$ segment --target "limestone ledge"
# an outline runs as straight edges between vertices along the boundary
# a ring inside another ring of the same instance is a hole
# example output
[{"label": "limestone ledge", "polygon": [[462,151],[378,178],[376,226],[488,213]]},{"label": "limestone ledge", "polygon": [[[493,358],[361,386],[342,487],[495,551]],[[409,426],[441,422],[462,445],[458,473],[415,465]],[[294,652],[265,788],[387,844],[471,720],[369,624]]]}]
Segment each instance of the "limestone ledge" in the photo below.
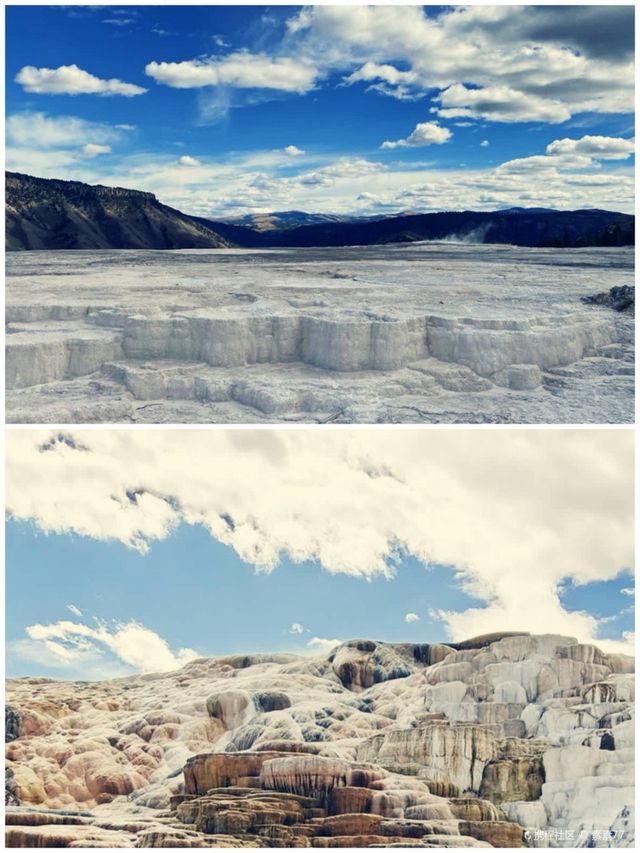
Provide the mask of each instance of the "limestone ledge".
[{"label": "limestone ledge", "polygon": [[[155,362],[165,360],[187,364],[197,363],[227,368],[256,364],[300,363],[330,371],[395,371],[428,358],[469,369],[476,376],[514,390],[533,390],[542,383],[542,371],[571,364],[620,340],[616,320],[600,314],[591,318],[578,313],[560,318],[507,319],[451,318],[436,316],[320,316],[255,314],[242,317],[202,310],[181,314],[130,314],[106,309],[90,312],[81,320],[51,322],[52,316],[32,325],[24,320],[31,312],[15,307],[9,312],[10,324],[7,339],[7,388],[15,389],[88,375],[100,369],[105,363],[119,360]],[[158,379],[144,394],[158,393]]]}]

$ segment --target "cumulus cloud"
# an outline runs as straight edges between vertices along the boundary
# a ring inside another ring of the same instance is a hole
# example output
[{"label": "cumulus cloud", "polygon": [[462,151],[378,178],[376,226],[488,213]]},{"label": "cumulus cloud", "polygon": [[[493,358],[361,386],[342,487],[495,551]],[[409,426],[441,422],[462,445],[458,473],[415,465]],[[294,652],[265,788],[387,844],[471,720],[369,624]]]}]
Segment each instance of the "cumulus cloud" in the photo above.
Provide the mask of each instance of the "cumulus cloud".
[{"label": "cumulus cloud", "polygon": [[303,625],[299,623],[293,623],[289,629],[289,633],[298,635],[304,633],[305,629]]},{"label": "cumulus cloud", "polygon": [[41,94],[65,94],[69,95],[94,94],[105,96],[121,95],[127,97],[134,97],[145,93],[148,89],[116,79],[101,79],[80,68],[76,64],[61,66],[55,69],[24,66],[15,77],[15,82],[21,85],[26,92]]},{"label": "cumulus cloud", "polygon": [[561,122],[580,112],[633,112],[634,94],[633,52],[628,34],[633,31],[633,12],[593,7],[583,14],[575,8],[499,7],[455,7],[428,13],[420,7],[405,7],[400,17],[394,7],[342,5],[306,7],[287,20],[285,37],[272,48],[271,54],[239,50],[226,55],[178,62],[153,61],[147,71],[159,82],[181,88],[217,86],[269,88],[303,94],[338,73],[346,85],[366,84],[368,91],[402,99],[432,98],[442,117],[476,120]]},{"label": "cumulus cloud", "polygon": [[326,571],[367,578],[377,574],[393,577],[401,553],[424,562],[456,566],[458,584],[485,603],[482,607],[441,614],[444,632],[454,639],[494,630],[558,631],[590,642],[597,637],[598,619],[586,613],[564,610],[558,591],[566,578],[580,584],[613,578],[633,565],[633,435],[618,431],[475,431],[471,442],[468,431],[403,431],[395,435],[346,431],[330,434],[271,431],[154,431],[145,435],[100,430],[71,433],[85,449],[80,451],[67,442],[57,442],[45,453],[41,448],[50,444],[51,430],[11,431],[7,437],[7,512],[15,519],[31,520],[46,532],[71,532],[101,540],[114,539],[143,553],[182,524],[202,525],[214,538],[234,549],[240,558],[263,571],[274,571],[285,553],[294,563],[316,560]]},{"label": "cumulus cloud", "polygon": [[82,613],[80,609],[76,606],[73,604],[69,604],[68,603],[67,608],[73,615],[79,616],[77,617],[82,617]]},{"label": "cumulus cloud", "polygon": [[226,86],[238,88],[248,88],[271,89],[302,94],[311,90],[315,83],[317,73],[314,67],[301,60],[284,57],[270,57],[264,53],[256,54],[246,51],[237,51],[222,58],[198,59],[179,62],[162,62],[152,61],[146,65],[145,72],[157,82],[174,88],[183,89],[200,88],[210,86]]},{"label": "cumulus cloud", "polygon": [[582,170],[599,166],[599,160],[618,160],[627,159],[634,151],[634,140],[617,137],[597,136],[586,135],[578,139],[565,138],[548,143],[545,155],[534,155],[505,162],[498,168],[503,171],[544,171],[558,174],[558,170]]},{"label": "cumulus cloud", "polygon": [[180,157],[178,162],[181,166],[192,167],[200,166],[202,162],[198,159],[188,155],[184,155]]},{"label": "cumulus cloud", "polygon": [[635,589],[633,588],[622,588],[620,591],[623,595],[631,597],[635,597]]},{"label": "cumulus cloud", "polygon": [[[101,663],[101,658],[109,652],[117,661],[135,672],[151,672],[170,671],[178,668],[198,657],[197,652],[189,648],[180,648],[174,652],[160,635],[135,621],[109,624],[96,619],[93,627],[84,623],[62,620],[51,624],[35,624],[28,626],[25,630],[31,644],[25,647],[24,643],[13,649],[23,656],[36,653],[39,647],[46,656],[48,663],[62,668],[91,667]],[[80,616],[80,611],[68,605],[73,614]]]},{"label": "cumulus cloud", "polygon": [[413,623],[421,620],[417,613],[410,612],[405,615],[405,622],[408,623]]},{"label": "cumulus cloud", "polygon": [[406,7],[400,17],[392,6],[318,6],[304,9],[288,21],[289,41],[298,39],[298,49],[325,71],[349,69],[345,82],[351,85],[364,81],[371,90],[401,98],[431,96],[434,89],[468,100],[440,106],[461,116],[492,116],[495,121],[535,120],[558,122],[578,112],[632,112],[634,96],[632,50],[633,10],[613,11],[606,7],[588,9],[585,19],[575,7],[475,6],[448,8],[438,14],[428,14],[421,7]]},{"label": "cumulus cloud", "polygon": [[294,145],[287,145],[283,150],[288,156],[295,157],[299,156],[304,155],[305,152],[296,146]]},{"label": "cumulus cloud", "polygon": [[485,139],[480,143],[480,147],[487,147],[490,145],[489,141]]},{"label": "cumulus cloud", "polygon": [[381,148],[386,149],[393,149],[401,147],[419,147],[434,144],[442,144],[450,140],[452,134],[449,129],[441,126],[436,122],[426,122],[417,124],[414,130],[407,138],[394,141],[386,141],[382,143]]},{"label": "cumulus cloud", "polygon": [[583,155],[596,160],[621,160],[628,159],[634,152],[635,144],[634,140],[619,137],[597,136],[586,135],[579,139],[565,138],[553,141],[546,148],[547,153],[553,155]]},{"label": "cumulus cloud", "polygon": [[455,84],[443,91],[437,98],[442,107],[436,109],[439,116],[450,119],[456,118],[482,119],[498,122],[544,121],[551,123],[562,123],[571,117],[571,110],[560,101],[525,93],[504,85],[480,88],[469,88],[461,84]]}]

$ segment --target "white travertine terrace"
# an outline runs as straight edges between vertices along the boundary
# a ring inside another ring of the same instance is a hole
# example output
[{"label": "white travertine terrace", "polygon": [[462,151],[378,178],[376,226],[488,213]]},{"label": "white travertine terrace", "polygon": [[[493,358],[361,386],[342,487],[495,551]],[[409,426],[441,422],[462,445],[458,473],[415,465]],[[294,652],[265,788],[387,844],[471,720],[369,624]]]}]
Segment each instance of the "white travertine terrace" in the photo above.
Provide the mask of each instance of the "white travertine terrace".
[{"label": "white travertine terrace", "polygon": [[625,422],[633,418],[633,321],[606,308],[581,304],[580,297],[631,282],[634,256],[631,249],[562,250],[444,244],[413,244],[398,246],[256,251],[230,250],[163,252],[34,252],[9,255],[7,287],[7,412],[9,421],[42,422],[151,421],[155,422],[338,421],[348,422],[425,421]]},{"label": "white travertine terrace", "polygon": [[[91,683],[18,678],[7,682],[8,846],[45,846],[52,836],[68,841],[101,840],[105,846],[228,846],[220,835],[235,835],[241,841],[252,818],[248,793],[298,808],[304,798],[314,798],[316,821],[297,819],[308,846],[369,846],[353,842],[353,836],[399,836],[437,840],[427,846],[515,846],[573,846],[634,847],[634,660],[561,635],[501,635],[476,638],[457,647],[349,641],[323,656],[253,655],[197,660],[174,672]],[[235,823],[222,823],[221,806],[231,799]],[[244,846],[268,846],[268,835],[255,827],[257,841]],[[177,832],[193,843],[174,845]],[[534,831],[543,831],[543,841],[535,843]]]}]

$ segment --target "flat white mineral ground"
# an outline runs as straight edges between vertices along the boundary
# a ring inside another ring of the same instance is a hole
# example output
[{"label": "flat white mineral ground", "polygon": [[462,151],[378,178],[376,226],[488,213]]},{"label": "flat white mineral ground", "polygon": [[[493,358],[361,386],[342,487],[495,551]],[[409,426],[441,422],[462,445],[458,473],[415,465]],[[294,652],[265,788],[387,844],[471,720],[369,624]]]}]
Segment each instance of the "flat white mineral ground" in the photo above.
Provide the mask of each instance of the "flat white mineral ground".
[{"label": "flat white mineral ground", "polygon": [[384,423],[412,422],[621,423],[633,420],[633,318],[605,307],[581,304],[580,298],[633,282],[633,249],[532,249],[503,246],[423,243],[402,245],[319,249],[29,252],[9,254],[7,261],[7,421],[12,422],[146,422],[150,423],[317,422]]}]

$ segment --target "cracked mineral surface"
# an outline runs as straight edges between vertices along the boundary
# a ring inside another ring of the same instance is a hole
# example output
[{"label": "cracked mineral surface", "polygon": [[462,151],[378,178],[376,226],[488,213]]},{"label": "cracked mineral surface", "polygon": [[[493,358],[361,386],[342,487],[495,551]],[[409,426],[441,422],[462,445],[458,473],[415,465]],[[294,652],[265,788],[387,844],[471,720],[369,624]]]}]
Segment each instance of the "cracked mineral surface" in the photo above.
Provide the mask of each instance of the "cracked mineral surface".
[{"label": "cracked mineral surface", "polygon": [[297,422],[326,423],[624,423],[633,421],[633,315],[581,302],[582,297],[632,283],[634,256],[631,248],[563,249],[526,249],[507,246],[422,243],[415,244],[319,249],[133,251],[72,251],[11,253],[7,259],[7,418],[8,422],[265,423]]},{"label": "cracked mineral surface", "polygon": [[28,678],[7,681],[7,846],[12,847],[577,847],[634,847],[634,660],[564,636],[506,633],[482,636],[459,644],[391,644],[360,639],[346,642],[317,657],[260,654],[196,660],[173,672],[90,683]]}]

